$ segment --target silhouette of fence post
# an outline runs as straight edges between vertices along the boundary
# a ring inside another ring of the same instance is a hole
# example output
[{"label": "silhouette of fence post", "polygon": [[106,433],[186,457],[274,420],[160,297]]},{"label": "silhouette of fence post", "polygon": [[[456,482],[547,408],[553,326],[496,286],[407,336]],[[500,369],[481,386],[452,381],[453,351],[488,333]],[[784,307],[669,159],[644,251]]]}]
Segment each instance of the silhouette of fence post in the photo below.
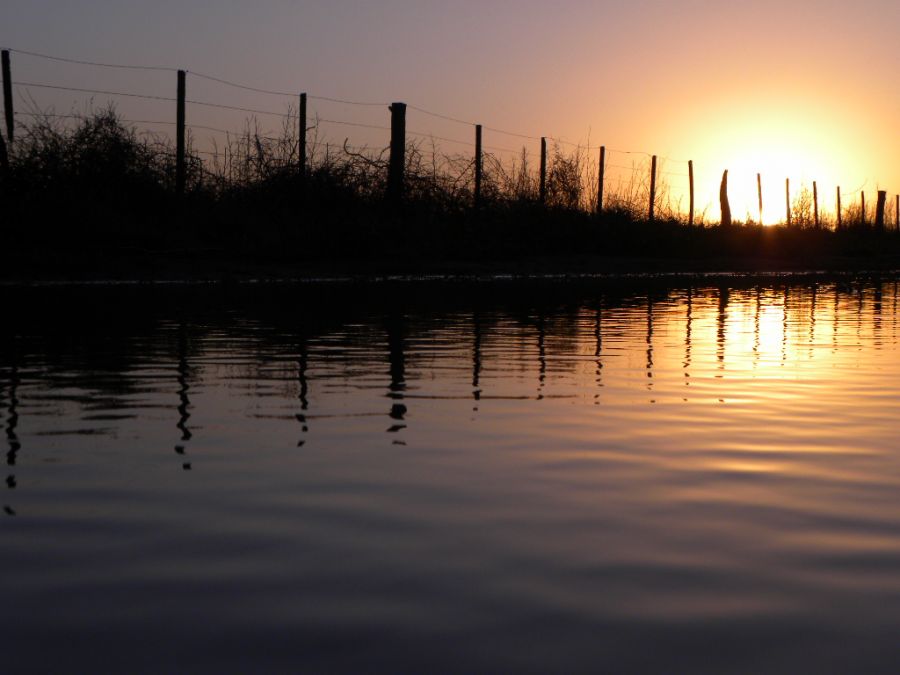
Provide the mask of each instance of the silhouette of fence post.
[{"label": "silhouette of fence post", "polygon": [[299,101],[299,146],[298,150],[299,168],[299,172],[301,179],[305,179],[307,170],[307,95],[305,92],[300,94]]},{"label": "silhouette of fence post", "polygon": [[887,193],[884,189],[877,192],[876,214],[875,219],[875,226],[878,231],[883,232],[885,228],[885,212]]},{"label": "silhouette of fence post", "polygon": [[786,223],[789,228],[792,224],[792,218],[790,198],[790,181],[788,177],[786,180]]},{"label": "silhouette of fence post", "polygon": [[177,101],[176,124],[176,193],[180,196],[184,194],[186,178],[185,155],[185,114],[186,92],[186,74],[184,70],[178,70],[177,77]]},{"label": "silhouette of fence post", "polygon": [[840,185],[836,189],[836,200],[837,222],[837,228],[840,229],[843,227],[842,212],[841,198],[841,194]]},{"label": "silhouette of fence post", "polygon": [[895,229],[900,233],[900,195],[895,195]]},{"label": "silhouette of fence post", "polygon": [[651,175],[648,218],[649,222],[653,222],[655,218],[655,207],[656,185],[657,163],[657,156],[653,154],[651,161]]},{"label": "silhouette of fence post", "polygon": [[541,137],[540,171],[539,200],[541,204],[545,204],[546,198],[547,158],[547,146],[545,137]]},{"label": "silhouette of fence post", "polygon": [[2,67],[3,89],[4,107],[7,135],[10,145],[12,145],[14,136],[14,115],[12,89],[11,71],[10,54],[9,50],[2,50]]},{"label": "silhouette of fence post", "polygon": [[693,161],[689,159],[688,164],[689,190],[689,226],[693,226],[694,222],[695,199],[694,188],[694,172]]},{"label": "silhouette of fence post", "polygon": [[405,158],[406,134],[406,118],[407,104],[400,102],[395,102],[390,105],[391,117],[391,138],[387,195],[390,202],[399,203],[402,199],[404,191]]},{"label": "silhouette of fence post", "polygon": [[860,225],[865,226],[866,224],[866,215],[865,195],[864,191],[861,191],[860,196],[861,196],[860,219]]},{"label": "silhouette of fence post", "polygon": [[721,216],[720,225],[724,228],[728,228],[732,226],[732,216],[728,194],[728,169],[724,170],[720,185],[720,200]]},{"label": "silhouette of fence post", "polygon": [[761,181],[761,173],[757,173],[757,182],[758,198],[759,220],[759,224],[762,225],[763,223],[763,201]]},{"label": "silhouette of fence post", "polygon": [[818,201],[817,182],[813,180],[813,190],[814,212],[814,220],[815,228],[818,229],[820,224],[819,219]]},{"label": "silhouette of fence post", "polygon": [[481,205],[481,198],[483,171],[483,158],[482,137],[483,129],[481,124],[477,124],[475,128],[476,136],[475,161],[474,205],[477,210]]},{"label": "silhouette of fence post", "polygon": [[606,150],[605,146],[601,146],[600,149],[599,170],[598,181],[598,191],[597,212],[598,214],[602,213],[603,205],[603,198],[605,174],[605,160]]}]

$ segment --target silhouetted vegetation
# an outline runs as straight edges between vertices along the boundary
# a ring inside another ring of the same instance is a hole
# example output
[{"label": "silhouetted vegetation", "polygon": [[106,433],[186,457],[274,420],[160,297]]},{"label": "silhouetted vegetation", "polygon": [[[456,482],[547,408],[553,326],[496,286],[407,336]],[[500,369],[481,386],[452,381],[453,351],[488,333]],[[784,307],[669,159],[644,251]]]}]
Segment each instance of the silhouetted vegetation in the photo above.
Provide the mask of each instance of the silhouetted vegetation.
[{"label": "silhouetted vegetation", "polygon": [[376,263],[386,268],[422,269],[435,262],[517,261],[526,258],[652,258],[669,260],[672,268],[737,263],[746,267],[771,258],[801,266],[822,264],[843,256],[863,267],[900,251],[894,232],[878,233],[855,224],[836,232],[812,227],[807,193],[799,194],[793,228],[735,224],[731,227],[687,226],[662,180],[657,186],[656,221],[645,221],[648,191],[643,171],[635,171],[632,181],[606,191],[603,214],[596,214],[597,170],[586,150],[553,148],[549,157],[546,203],[540,204],[537,168],[525,153],[510,163],[485,155],[482,206],[473,208],[474,162],[469,155],[445,155],[424,143],[410,144],[407,153],[405,198],[401,206],[386,204],[387,151],[335,146],[311,138],[307,176],[299,176],[296,118],[288,116],[280,137],[262,137],[252,121],[225,146],[203,155],[188,143],[187,190],[182,198],[175,194],[175,151],[166,138],[142,134],[122,123],[113,109],[106,109],[66,125],[47,115],[19,128],[2,181],[5,248],[27,264],[84,261],[103,266],[130,254],[177,254],[188,259],[209,256],[289,263]]}]

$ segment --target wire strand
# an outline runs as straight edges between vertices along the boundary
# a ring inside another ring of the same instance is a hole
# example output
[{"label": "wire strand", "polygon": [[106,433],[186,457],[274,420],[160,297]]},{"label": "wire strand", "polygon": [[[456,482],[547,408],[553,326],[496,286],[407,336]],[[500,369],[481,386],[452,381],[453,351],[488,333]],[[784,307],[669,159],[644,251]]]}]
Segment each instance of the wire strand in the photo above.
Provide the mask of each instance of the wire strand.
[{"label": "wire strand", "polygon": [[177,69],[168,67],[137,65],[112,64],[100,62],[87,61],[61,57],[23,50],[9,48],[8,51],[15,53],[54,61],[61,62],[98,67],[119,69],[152,71],[165,72],[176,72]]},{"label": "wire strand", "polygon": [[175,98],[131,93],[70,87],[28,82],[13,82],[17,86],[30,87],[86,93],[90,93],[104,95],[119,96],[152,100],[158,100],[171,102],[176,100]]}]

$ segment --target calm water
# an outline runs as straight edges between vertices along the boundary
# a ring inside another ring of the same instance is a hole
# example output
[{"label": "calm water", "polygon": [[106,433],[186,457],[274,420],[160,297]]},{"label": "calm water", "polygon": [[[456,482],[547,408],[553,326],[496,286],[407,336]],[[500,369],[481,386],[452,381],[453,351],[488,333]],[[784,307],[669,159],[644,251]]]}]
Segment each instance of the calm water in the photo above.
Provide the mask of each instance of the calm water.
[{"label": "calm water", "polygon": [[575,672],[896,672],[900,657],[900,397],[897,282],[892,280],[678,282],[498,284],[415,284],[136,288],[5,288],[0,345],[0,436],[7,464],[0,519],[0,646],[5,671],[306,672]]}]

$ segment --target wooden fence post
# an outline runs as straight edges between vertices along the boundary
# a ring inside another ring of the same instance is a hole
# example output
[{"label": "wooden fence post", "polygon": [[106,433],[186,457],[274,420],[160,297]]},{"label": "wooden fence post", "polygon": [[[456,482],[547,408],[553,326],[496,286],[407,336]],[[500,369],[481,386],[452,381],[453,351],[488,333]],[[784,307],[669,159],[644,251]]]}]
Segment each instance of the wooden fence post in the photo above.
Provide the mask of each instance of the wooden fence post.
[{"label": "wooden fence post", "polygon": [[4,141],[2,133],[0,133],[0,175],[8,171],[9,167],[9,163],[8,154],[5,141]]},{"label": "wooden fence post", "polygon": [[694,182],[694,172],[693,161],[689,159],[688,164],[689,190],[689,226],[693,226],[694,222],[695,201]]},{"label": "wooden fence post", "polygon": [[482,140],[483,128],[481,124],[477,124],[475,128],[476,136],[475,161],[474,205],[477,210],[481,205],[482,180],[483,176],[483,151]]},{"label": "wooden fence post", "polygon": [[761,173],[757,173],[757,183],[758,199],[759,221],[759,225],[763,225],[763,201],[761,181]]},{"label": "wooden fence post", "polygon": [[883,232],[885,228],[885,212],[887,192],[883,190],[879,190],[877,193],[876,214],[875,219],[875,226],[878,231]]},{"label": "wooden fence post", "polygon": [[402,200],[404,191],[405,156],[406,136],[406,118],[407,104],[400,102],[395,102],[390,105],[391,117],[391,134],[388,185],[388,200],[398,204]]},{"label": "wooden fence post", "polygon": [[864,226],[866,225],[866,215],[865,192],[861,191],[860,222],[861,225]]},{"label": "wooden fence post", "polygon": [[898,232],[900,232],[900,195],[896,195],[895,200],[895,227]]},{"label": "wooden fence post", "polygon": [[9,50],[2,50],[2,67],[3,89],[4,107],[8,141],[12,146],[14,135],[14,115],[12,89],[11,73],[10,54]]},{"label": "wooden fence post", "polygon": [[836,200],[837,222],[837,228],[840,229],[842,228],[842,215],[841,194],[840,185],[836,189]]},{"label": "wooden fence post", "polygon": [[788,177],[786,180],[786,223],[789,228],[792,224],[792,216],[790,198],[790,181]]},{"label": "wooden fence post", "polygon": [[649,207],[648,216],[649,222],[653,222],[655,218],[655,207],[656,185],[657,163],[657,156],[653,154],[651,161],[650,193],[649,198]]},{"label": "wooden fence post", "polygon": [[299,103],[299,146],[298,150],[299,168],[299,172],[301,179],[305,179],[307,170],[307,95],[305,92],[300,94]]},{"label": "wooden fence post", "polygon": [[184,70],[178,70],[177,77],[177,102],[176,125],[176,193],[180,196],[184,194],[185,190],[186,177],[185,154],[185,115],[186,93],[186,74]]},{"label": "wooden fence post", "polygon": [[539,200],[541,204],[545,204],[546,198],[547,158],[547,146],[545,137],[541,137],[540,160],[540,173],[539,196]]},{"label": "wooden fence post", "polygon": [[598,181],[598,191],[597,212],[598,214],[602,213],[603,207],[603,198],[605,174],[605,160],[606,150],[605,146],[601,146],[600,149],[599,170]]},{"label": "wooden fence post", "polygon": [[732,216],[728,194],[728,169],[724,170],[720,185],[720,207],[721,211],[720,226],[724,228],[729,228],[732,224]]},{"label": "wooden fence post", "polygon": [[814,212],[814,220],[815,228],[818,229],[820,224],[819,219],[818,201],[817,182],[813,180],[813,190]]}]

